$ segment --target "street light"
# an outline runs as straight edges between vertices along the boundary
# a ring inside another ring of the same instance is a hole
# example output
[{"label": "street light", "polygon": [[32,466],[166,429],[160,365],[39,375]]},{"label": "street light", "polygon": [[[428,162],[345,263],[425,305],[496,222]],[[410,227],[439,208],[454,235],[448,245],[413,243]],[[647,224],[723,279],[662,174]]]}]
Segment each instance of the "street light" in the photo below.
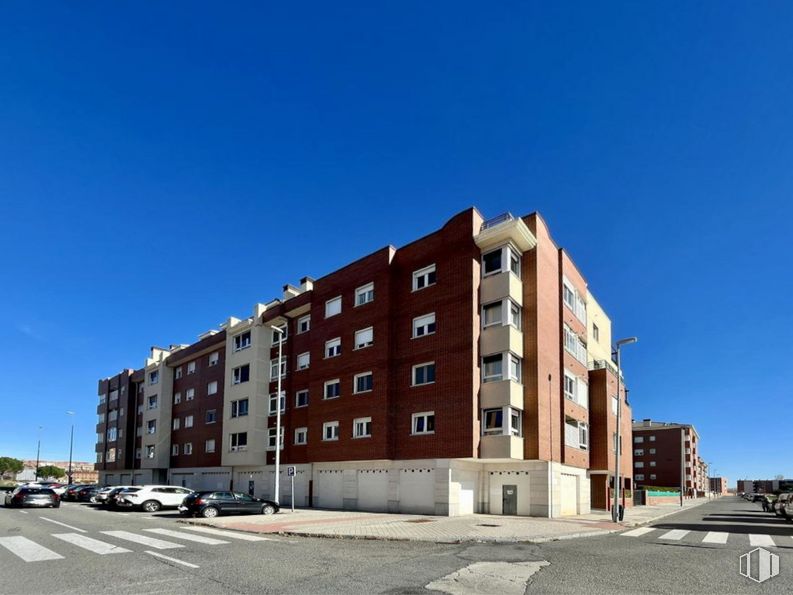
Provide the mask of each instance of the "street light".
[{"label": "street light", "polygon": [[274,332],[278,332],[280,336],[279,341],[278,357],[277,376],[276,417],[276,433],[275,456],[275,475],[274,500],[278,505],[280,502],[280,455],[281,431],[281,403],[282,375],[281,371],[282,365],[282,347],[286,329],[272,325],[270,327]]},{"label": "street light", "polygon": [[66,411],[66,415],[70,416],[72,420],[71,422],[70,441],[70,445],[69,464],[67,476],[68,478],[68,484],[71,485],[72,483],[72,466],[73,444],[73,436],[74,426],[73,417],[76,413],[73,411]]},{"label": "street light", "polygon": [[632,344],[638,341],[637,337],[630,337],[616,341],[616,348],[617,378],[617,421],[616,434],[615,457],[614,493],[612,511],[612,518],[613,522],[618,522],[619,518],[619,502],[621,489],[620,480],[621,420],[621,404],[622,400],[620,394],[621,370],[621,361],[620,350],[622,345]]}]

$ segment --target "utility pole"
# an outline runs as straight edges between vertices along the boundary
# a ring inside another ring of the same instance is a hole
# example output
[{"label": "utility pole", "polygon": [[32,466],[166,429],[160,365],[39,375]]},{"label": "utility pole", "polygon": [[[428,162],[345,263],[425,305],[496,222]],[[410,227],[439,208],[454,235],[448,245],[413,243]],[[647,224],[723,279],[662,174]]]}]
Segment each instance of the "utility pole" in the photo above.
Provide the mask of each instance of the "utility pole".
[{"label": "utility pole", "polygon": [[277,367],[277,385],[276,408],[276,433],[275,456],[275,473],[274,500],[278,505],[280,502],[280,455],[281,433],[281,416],[282,368],[282,350],[283,342],[285,337],[286,329],[270,325],[272,330],[279,333],[278,366]]},{"label": "utility pole", "polygon": [[37,482],[39,478],[40,454],[40,441],[41,443],[40,433],[43,426],[39,426],[38,429],[37,451],[37,455],[35,473],[35,481]]},{"label": "utility pole", "polygon": [[73,438],[74,424],[73,420],[74,412],[72,411],[67,411],[66,414],[72,417],[71,429],[70,434],[70,441],[69,464],[67,476],[68,478],[68,484],[71,485],[72,483],[72,470],[73,448]]},{"label": "utility pole", "polygon": [[619,502],[621,495],[620,460],[621,442],[621,397],[620,393],[621,375],[621,360],[620,349],[622,345],[635,343],[639,340],[635,337],[630,337],[616,341],[617,385],[617,406],[615,460],[614,487],[614,493],[612,511],[612,519],[615,523],[619,521]]}]

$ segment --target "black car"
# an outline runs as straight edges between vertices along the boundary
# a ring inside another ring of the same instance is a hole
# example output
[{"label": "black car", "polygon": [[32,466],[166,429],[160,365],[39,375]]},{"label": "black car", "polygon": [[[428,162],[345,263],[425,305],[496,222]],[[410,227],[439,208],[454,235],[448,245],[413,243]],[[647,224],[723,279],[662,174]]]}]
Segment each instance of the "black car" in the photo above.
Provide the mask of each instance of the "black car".
[{"label": "black car", "polygon": [[73,484],[68,486],[66,490],[62,496],[62,500],[71,501],[77,501],[79,492],[83,489],[87,487],[95,487],[95,486],[84,484]]},{"label": "black car", "polygon": [[20,487],[5,496],[5,507],[45,507],[60,508],[60,497],[52,489],[46,488]]},{"label": "black car", "polygon": [[178,508],[181,514],[188,516],[199,515],[208,518],[212,518],[222,514],[240,514],[249,513],[272,514],[277,513],[280,509],[279,505],[272,501],[254,497],[244,493],[224,491],[204,491],[193,493],[186,497]]},{"label": "black car", "polygon": [[93,497],[95,497],[102,488],[95,485],[91,485],[80,488],[76,493],[76,500],[80,502],[91,502]]}]

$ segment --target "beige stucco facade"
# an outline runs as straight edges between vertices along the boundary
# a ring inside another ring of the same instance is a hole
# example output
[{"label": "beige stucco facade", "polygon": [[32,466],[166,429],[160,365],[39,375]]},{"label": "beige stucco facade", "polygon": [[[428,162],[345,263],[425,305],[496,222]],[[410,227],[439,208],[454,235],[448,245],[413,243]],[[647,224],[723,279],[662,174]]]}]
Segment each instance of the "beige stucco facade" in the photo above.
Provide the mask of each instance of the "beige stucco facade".
[{"label": "beige stucco facade", "polygon": [[[593,366],[593,362],[601,360],[611,361],[611,354],[612,336],[611,321],[593,295],[587,290],[587,347],[590,370]],[[597,340],[595,336],[595,327],[597,327]]]}]

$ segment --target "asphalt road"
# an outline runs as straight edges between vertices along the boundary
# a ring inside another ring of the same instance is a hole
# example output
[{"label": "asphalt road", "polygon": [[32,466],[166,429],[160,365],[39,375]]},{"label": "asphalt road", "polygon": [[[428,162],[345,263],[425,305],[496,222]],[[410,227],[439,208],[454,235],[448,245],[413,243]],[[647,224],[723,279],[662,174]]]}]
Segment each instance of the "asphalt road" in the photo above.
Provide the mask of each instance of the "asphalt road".
[{"label": "asphalt road", "polygon": [[[259,541],[242,540],[246,534],[207,534],[177,523],[175,513],[108,512],[81,504],[66,503],[59,509],[0,509],[0,593],[255,593],[427,593],[425,585],[444,585],[443,577],[454,574],[453,584],[459,589],[459,571],[475,577],[470,592],[492,593],[526,592],[605,593],[721,593],[790,592],[793,588],[793,525],[762,513],[758,506],[736,498],[725,498],[664,519],[639,536],[617,534],[540,544],[440,544],[261,536]],[[780,556],[780,575],[760,585],[738,574],[738,557],[751,549],[749,535],[767,535],[773,544],[766,548]],[[496,574],[509,577],[511,568],[517,569],[517,592],[497,583]],[[714,537],[721,543],[702,542],[708,532],[729,534]],[[660,539],[674,529],[679,539]],[[482,562],[503,563],[494,570]],[[548,566],[526,564],[547,561]]]}]

